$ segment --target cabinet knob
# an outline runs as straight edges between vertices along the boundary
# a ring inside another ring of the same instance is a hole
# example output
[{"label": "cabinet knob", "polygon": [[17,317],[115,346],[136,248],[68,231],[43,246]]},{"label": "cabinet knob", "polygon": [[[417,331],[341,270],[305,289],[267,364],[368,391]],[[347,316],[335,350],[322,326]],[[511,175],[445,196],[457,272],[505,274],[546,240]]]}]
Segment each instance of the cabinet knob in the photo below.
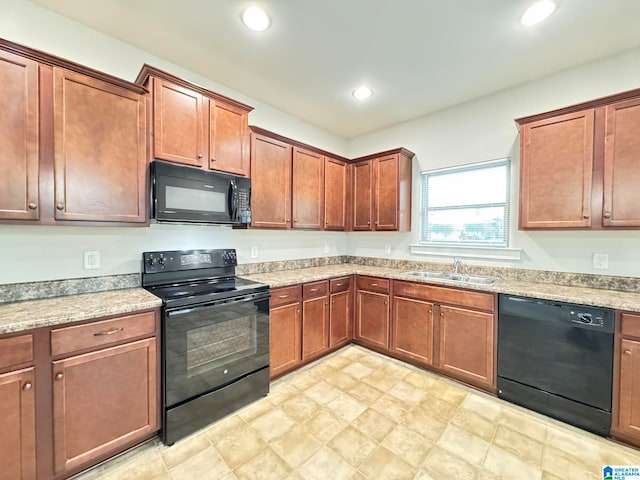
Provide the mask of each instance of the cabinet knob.
[{"label": "cabinet knob", "polygon": [[375,221],[374,224],[377,225],[378,225],[378,221]]},{"label": "cabinet knob", "polygon": [[37,208],[37,204],[33,202],[32,202],[28,204],[28,208],[32,210],[38,209]]},{"label": "cabinet knob", "polygon": [[55,375],[55,380],[62,380],[64,376],[65,375],[61,372],[60,372]]},{"label": "cabinet knob", "polygon": [[288,218],[287,217],[286,222],[290,222],[290,218]]},{"label": "cabinet knob", "polygon": [[370,222],[368,220],[367,225],[370,225]]},{"label": "cabinet knob", "polygon": [[294,222],[298,222],[298,219],[294,219]]},{"label": "cabinet knob", "polygon": [[64,210],[64,204],[62,203],[57,203],[56,205],[56,209],[59,210]]},{"label": "cabinet knob", "polygon": [[388,301],[385,300],[384,303],[386,305],[388,305]]},{"label": "cabinet knob", "polygon": [[603,216],[608,219],[611,218],[611,213],[609,212],[605,212]]},{"label": "cabinet knob", "polygon": [[624,350],[623,354],[624,353],[626,355],[632,355],[632,351],[630,350]]},{"label": "cabinet knob", "polygon": [[332,302],[332,304],[335,304],[336,303],[334,299]]},{"label": "cabinet knob", "polygon": [[24,383],[23,390],[27,391],[31,390],[33,386],[31,382]]},{"label": "cabinet knob", "polygon": [[211,159],[211,162],[215,162],[216,160],[215,156],[214,158],[213,156]]},{"label": "cabinet knob", "polygon": [[301,313],[300,309],[299,308],[296,312],[299,314],[300,313]]},{"label": "cabinet knob", "polygon": [[203,158],[203,154],[198,154],[198,159],[202,159]]},{"label": "cabinet knob", "polygon": [[589,219],[589,215],[583,215],[583,219]]}]

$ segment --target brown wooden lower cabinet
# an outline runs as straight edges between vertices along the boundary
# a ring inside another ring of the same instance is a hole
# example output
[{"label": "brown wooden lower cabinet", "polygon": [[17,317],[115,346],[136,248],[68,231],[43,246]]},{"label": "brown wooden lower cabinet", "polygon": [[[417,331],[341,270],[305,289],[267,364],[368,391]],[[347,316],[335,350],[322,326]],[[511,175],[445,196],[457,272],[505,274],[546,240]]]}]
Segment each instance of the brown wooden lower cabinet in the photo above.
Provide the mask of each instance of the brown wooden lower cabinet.
[{"label": "brown wooden lower cabinet", "polygon": [[347,344],[352,339],[351,330],[352,298],[351,290],[334,293],[330,294],[330,317],[329,348],[332,348]]},{"label": "brown wooden lower cabinet", "polygon": [[384,349],[388,349],[389,345],[389,321],[390,317],[389,310],[389,294],[363,290],[357,290],[356,297],[356,315],[354,333],[354,338],[368,344]]},{"label": "brown wooden lower cabinet", "polygon": [[[280,374],[296,367],[302,360],[301,346],[301,305],[299,301],[292,304],[276,307],[270,309],[270,377],[272,378]],[[273,290],[272,296],[277,291]]]},{"label": "brown wooden lower cabinet", "polygon": [[640,441],[640,384],[637,380],[640,376],[640,341],[625,339],[620,339],[620,372],[618,396],[619,394],[618,427],[619,430],[635,437]]},{"label": "brown wooden lower cabinet", "polygon": [[303,301],[302,314],[302,361],[319,356],[329,348],[329,304],[328,295]]},{"label": "brown wooden lower cabinet", "polygon": [[35,479],[36,471],[35,426],[34,370],[32,367],[0,375],[0,480],[28,480]]},{"label": "brown wooden lower cabinet", "polygon": [[494,314],[455,307],[440,306],[439,362],[438,367],[444,371],[466,379],[475,384],[494,385]]},{"label": "brown wooden lower cabinet", "polygon": [[433,365],[433,316],[434,304],[428,301],[399,297],[394,297],[393,306],[391,350],[397,353],[429,365]]},{"label": "brown wooden lower cabinet", "polygon": [[56,475],[84,464],[101,455],[116,449],[157,430],[158,407],[156,369],[156,338],[149,338],[75,356],[53,362],[53,395],[54,463]]}]

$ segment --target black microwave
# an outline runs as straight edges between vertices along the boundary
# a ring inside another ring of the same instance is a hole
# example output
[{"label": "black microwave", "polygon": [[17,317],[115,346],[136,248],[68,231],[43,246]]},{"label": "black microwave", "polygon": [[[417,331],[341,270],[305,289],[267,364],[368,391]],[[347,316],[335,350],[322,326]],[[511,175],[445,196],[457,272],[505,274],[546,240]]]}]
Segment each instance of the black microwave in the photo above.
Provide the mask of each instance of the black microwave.
[{"label": "black microwave", "polygon": [[240,226],[245,226],[251,222],[251,182],[249,178],[155,160],[151,164],[151,191],[152,219],[158,222],[196,223],[207,224],[222,224]]}]

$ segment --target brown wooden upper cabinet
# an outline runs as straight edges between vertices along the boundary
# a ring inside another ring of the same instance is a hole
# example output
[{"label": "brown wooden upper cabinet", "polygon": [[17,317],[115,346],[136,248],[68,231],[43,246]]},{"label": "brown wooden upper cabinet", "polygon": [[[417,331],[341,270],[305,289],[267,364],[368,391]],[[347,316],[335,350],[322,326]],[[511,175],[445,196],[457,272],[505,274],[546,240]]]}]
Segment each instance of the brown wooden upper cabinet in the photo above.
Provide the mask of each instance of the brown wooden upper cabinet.
[{"label": "brown wooden upper cabinet", "polygon": [[402,148],[356,159],[353,165],[353,214],[352,227],[354,231],[411,231],[411,196],[412,174],[411,164],[414,153]]},{"label": "brown wooden upper cabinet", "polygon": [[144,65],[135,83],[145,85],[152,94],[153,114],[153,158],[246,176],[250,174],[248,114],[253,108],[239,102],[185,81],[175,76],[151,66]]},{"label": "brown wooden upper cabinet", "polygon": [[0,220],[8,222],[36,221],[45,224],[54,224],[59,221],[81,221],[143,224],[147,223],[146,202],[146,164],[147,160],[146,103],[143,88],[125,81],[68,61],[0,39],[0,80],[2,87],[0,94],[0,143],[3,147],[0,153]]},{"label": "brown wooden upper cabinet", "polygon": [[313,230],[346,230],[348,205],[347,198],[348,162],[315,148],[262,129],[251,126],[252,209],[252,228],[302,229]]},{"label": "brown wooden upper cabinet", "polygon": [[636,167],[640,159],[640,139],[637,134],[640,129],[640,90],[635,90],[550,112],[515,120],[520,127],[520,208],[519,225],[521,229],[542,229],[565,228],[597,229],[611,227],[631,228],[640,226],[640,203],[636,201],[640,180],[640,170]]},{"label": "brown wooden upper cabinet", "polygon": [[349,166],[347,162],[326,156],[325,161],[324,186],[324,230],[331,230],[343,231],[347,229],[348,211],[347,192],[349,188]]},{"label": "brown wooden upper cabinet", "polygon": [[294,146],[293,150],[292,173],[292,210],[293,220],[292,229],[321,229],[323,225],[324,176],[325,156]]}]

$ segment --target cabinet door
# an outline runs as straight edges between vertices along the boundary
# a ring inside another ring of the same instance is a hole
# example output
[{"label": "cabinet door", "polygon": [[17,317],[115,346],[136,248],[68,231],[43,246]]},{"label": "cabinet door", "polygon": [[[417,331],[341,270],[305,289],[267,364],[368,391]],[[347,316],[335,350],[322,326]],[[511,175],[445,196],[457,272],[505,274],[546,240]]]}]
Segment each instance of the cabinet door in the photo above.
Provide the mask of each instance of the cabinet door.
[{"label": "cabinet door", "polygon": [[366,291],[357,290],[356,323],[354,337],[381,348],[388,349],[389,345],[389,295]]},{"label": "cabinet door", "polygon": [[440,306],[439,367],[444,370],[476,384],[495,385],[494,364],[494,314],[481,312],[459,308]]},{"label": "cabinet door", "polygon": [[251,157],[252,187],[251,197],[252,220],[251,227],[285,229],[290,227],[291,189],[291,145],[260,135],[252,134]]},{"label": "cabinet door", "polygon": [[370,160],[359,162],[353,165],[353,199],[352,203],[353,213],[353,230],[371,230],[373,200],[372,177],[372,164]]},{"label": "cabinet door", "polygon": [[433,361],[433,312],[434,304],[425,301],[394,296],[393,305],[391,349],[397,353],[430,365]]},{"label": "cabinet door", "polygon": [[146,222],[146,110],[144,97],[137,93],[96,79],[54,67],[54,154],[56,219],[119,222]]},{"label": "cabinet door", "polygon": [[38,70],[39,63],[7,52],[0,52],[0,113],[0,219],[23,220],[38,220],[40,211],[38,184],[39,169]]},{"label": "cabinet door", "polygon": [[324,157],[316,153],[294,147],[293,152],[292,202],[293,214],[293,228],[308,229],[320,229],[322,225],[322,219],[324,192]]},{"label": "cabinet door", "polygon": [[250,167],[248,125],[248,113],[242,109],[220,102],[210,100],[210,106],[209,111],[210,115],[209,140],[210,149],[209,168],[243,176],[249,176]]},{"label": "cabinet door", "polygon": [[351,321],[352,299],[351,290],[347,290],[342,292],[331,294],[330,299],[330,312],[329,319],[330,323],[329,346],[331,348],[350,342],[352,336],[351,331]]},{"label": "cabinet door", "polygon": [[640,137],[640,98],[607,106],[606,111],[606,128],[604,166],[604,187],[603,226],[635,227],[640,226],[640,202],[638,202],[638,193],[640,186]]},{"label": "cabinet door", "polygon": [[78,467],[101,455],[135,441],[158,430],[158,416],[156,338],[151,338],[105,349],[53,362],[54,454],[54,466],[56,474]]},{"label": "cabinet door", "polygon": [[315,357],[327,350],[329,346],[329,317],[328,296],[303,301],[302,322],[302,360],[306,360],[310,358]]},{"label": "cabinet door", "polygon": [[273,378],[281,373],[291,369],[298,365],[301,361],[302,357],[301,348],[301,308],[300,303],[296,303],[270,309],[270,377]]},{"label": "cabinet door", "polygon": [[593,156],[594,122],[594,111],[590,109],[524,125],[521,131],[520,186],[520,228],[552,228],[589,227],[591,223],[591,199]]},{"label": "cabinet door", "polygon": [[205,165],[204,157],[208,152],[204,130],[204,99],[199,93],[177,85],[165,80],[153,78],[154,88],[153,96],[154,110],[154,158],[184,164],[201,167]]},{"label": "cabinet door", "polygon": [[33,383],[34,379],[34,373],[33,368],[21,370],[0,375],[0,453],[0,478],[4,480],[22,480],[35,479],[36,470],[35,461],[35,407]]},{"label": "cabinet door", "polygon": [[347,196],[348,166],[346,162],[326,157],[325,162],[324,205],[324,216],[325,220],[324,225],[326,230],[333,230],[344,231],[346,228],[347,212]]},{"label": "cabinet door", "polygon": [[398,230],[398,158],[395,154],[387,157],[381,158],[375,160],[374,176],[375,180],[374,201],[374,229],[377,230],[389,231]]},{"label": "cabinet door", "polygon": [[640,437],[640,382],[637,381],[640,375],[640,342],[625,339],[621,339],[621,344],[619,400],[619,429],[626,433]]}]

